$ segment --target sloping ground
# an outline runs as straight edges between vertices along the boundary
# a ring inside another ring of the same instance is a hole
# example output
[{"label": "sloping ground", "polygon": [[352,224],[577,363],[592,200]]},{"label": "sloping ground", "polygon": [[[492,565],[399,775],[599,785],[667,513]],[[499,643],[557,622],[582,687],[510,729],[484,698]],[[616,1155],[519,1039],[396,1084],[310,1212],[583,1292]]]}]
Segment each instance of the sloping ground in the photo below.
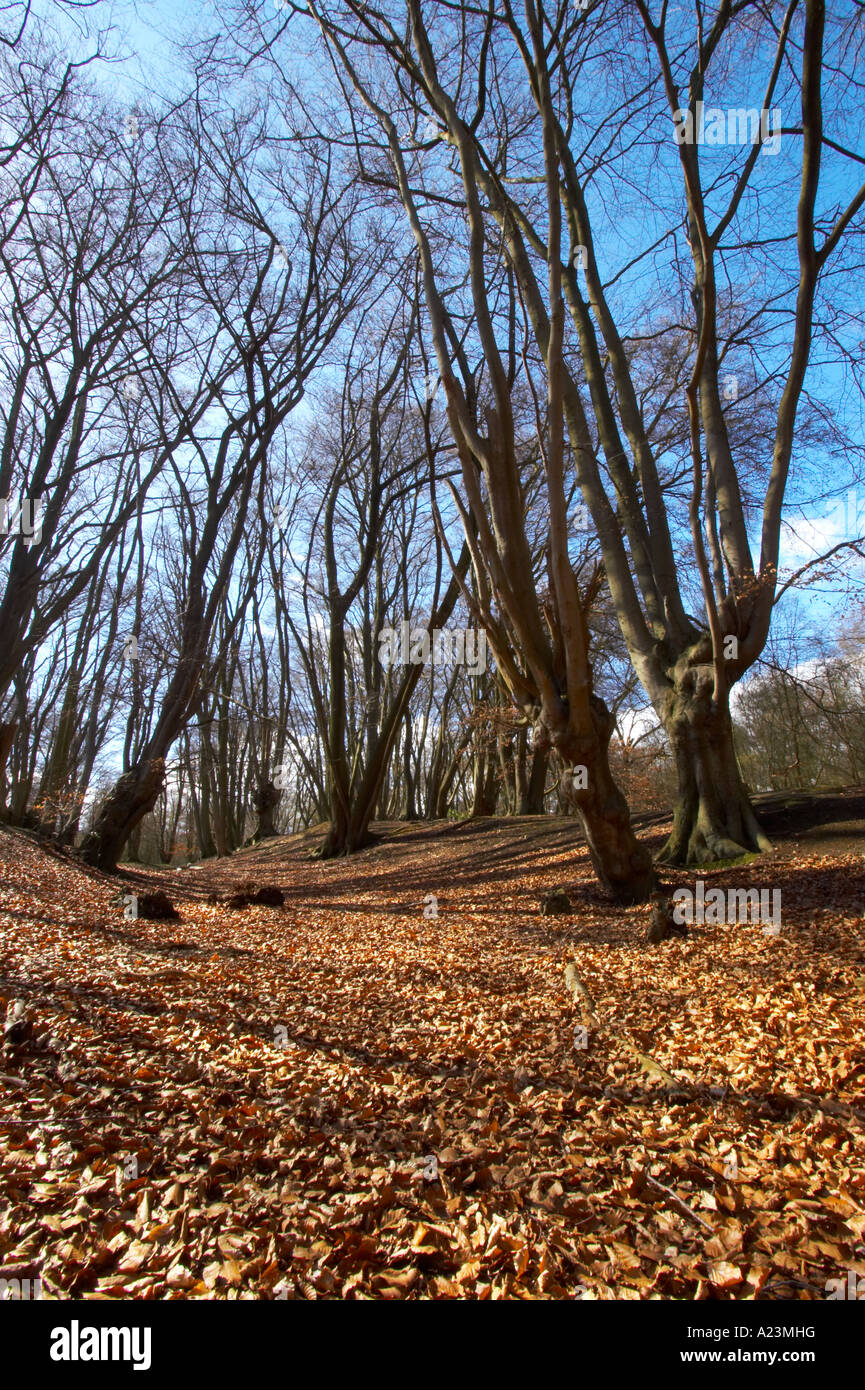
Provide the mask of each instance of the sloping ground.
[{"label": "sloping ground", "polygon": [[[36,1036],[0,1060],[1,1274],[41,1275],[46,1295],[109,1298],[362,1297],[825,1298],[827,1280],[865,1273],[864,1054],[861,1035],[865,956],[863,855],[787,855],[705,876],[708,886],[781,888],[782,933],[767,936],[759,923],[694,927],[688,941],[645,947],[646,909],[617,910],[597,899],[574,822],[525,820],[459,827],[389,826],[395,837],[348,861],[309,862],[318,833],[263,845],[223,863],[118,880],[87,873],[17,834],[0,832],[0,997],[30,1006]],[[205,901],[245,877],[284,888],[287,906],[234,912]],[[124,920],[120,892],[143,892],[145,882],[166,887],[182,914],[180,923]],[[561,972],[573,959],[598,1015],[585,1038]],[[572,915],[540,917],[537,894],[560,883],[572,888]]]},{"label": "sloping ground", "polygon": [[778,841],[779,851],[820,850],[829,853],[843,853],[849,850],[861,853],[865,850],[865,788],[860,786],[830,791],[788,792],[765,794],[755,798],[755,805],[762,824],[773,841]]},{"label": "sloping ground", "polygon": [[[865,786],[853,786],[828,790],[788,791],[757,794],[751,798],[761,824],[780,855],[795,853],[802,848],[812,853],[817,851],[832,854],[849,852],[865,853]],[[669,825],[669,814],[653,812],[632,814],[632,822],[636,827],[647,831]]]}]

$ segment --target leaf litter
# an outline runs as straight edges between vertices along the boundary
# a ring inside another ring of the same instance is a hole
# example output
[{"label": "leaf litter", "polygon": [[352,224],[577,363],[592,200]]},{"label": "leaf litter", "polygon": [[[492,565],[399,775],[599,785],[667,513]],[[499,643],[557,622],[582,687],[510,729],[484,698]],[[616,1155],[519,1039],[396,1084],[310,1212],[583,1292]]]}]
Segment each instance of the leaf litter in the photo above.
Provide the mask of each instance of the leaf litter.
[{"label": "leaf litter", "polygon": [[[46,1297],[97,1299],[670,1299],[826,1298],[827,1280],[865,1274],[864,1055],[860,1029],[865,977],[862,855],[792,853],[701,875],[714,886],[782,888],[782,932],[766,936],[759,923],[693,927],[687,940],[645,945],[646,907],[617,908],[598,896],[575,823],[515,820],[460,827],[400,826],[391,839],[349,860],[310,861],[310,832],[179,872],[137,869],[121,878],[92,873],[19,833],[0,831],[0,1013],[29,1025],[0,1057],[0,1275],[41,1276]],[[164,889],[179,911],[180,921],[125,920],[121,894]],[[217,901],[247,878],[284,891],[285,905],[232,909]],[[572,913],[541,917],[540,895],[564,885]],[[571,965],[592,1002],[590,1013],[574,987]],[[668,879],[693,887],[694,873],[675,872]]]}]

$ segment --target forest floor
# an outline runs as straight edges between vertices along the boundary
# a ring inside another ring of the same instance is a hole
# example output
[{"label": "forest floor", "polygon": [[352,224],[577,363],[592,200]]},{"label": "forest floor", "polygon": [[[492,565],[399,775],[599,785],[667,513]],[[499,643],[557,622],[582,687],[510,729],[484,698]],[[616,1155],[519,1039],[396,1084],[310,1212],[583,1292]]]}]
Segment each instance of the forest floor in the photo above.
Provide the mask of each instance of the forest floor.
[{"label": "forest floor", "polygon": [[[115,878],[88,871],[18,832],[0,830],[0,1008],[22,999],[34,1033],[0,1055],[0,1277],[41,1277],[44,1296],[91,1298],[826,1298],[827,1281],[865,1272],[865,1058],[860,1025],[865,994],[865,837],[843,814],[810,843],[800,821],[772,856],[713,872],[664,874],[670,884],[782,890],[781,933],[771,936],[760,923],[693,926],[687,939],[646,946],[647,908],[617,909],[598,896],[575,821],[556,818],[381,826],[382,841],[350,860],[310,861],[318,830],[182,870],[139,870]],[[206,900],[246,879],[283,888],[285,907],[232,910]],[[162,886],[180,911],[180,921],[125,920],[122,893],[137,894]],[[587,1030],[562,977],[572,961],[595,1004]],[[565,916],[540,916],[539,893],[564,885],[574,910]],[[654,851],[664,842],[662,824],[641,832]]]}]

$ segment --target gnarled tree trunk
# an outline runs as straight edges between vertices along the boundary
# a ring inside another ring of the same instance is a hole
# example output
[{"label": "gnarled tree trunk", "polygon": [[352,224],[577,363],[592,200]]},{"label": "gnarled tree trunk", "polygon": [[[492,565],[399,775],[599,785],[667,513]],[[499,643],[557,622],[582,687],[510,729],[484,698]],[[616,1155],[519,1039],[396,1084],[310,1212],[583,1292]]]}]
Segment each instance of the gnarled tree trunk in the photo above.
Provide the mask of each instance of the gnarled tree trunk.
[{"label": "gnarled tree trunk", "polygon": [[163,785],[165,767],[163,758],[141,760],[120,777],[106,800],[82,846],[80,853],[87,863],[108,872],[114,869],[132,832],[147,812],[153,809]]},{"label": "gnarled tree trunk", "polygon": [[258,818],[258,822],[251,841],[255,843],[263,839],[276,836],[275,816],[281,797],[281,793],[275,786],[272,780],[268,780],[259,787],[253,798],[253,806]]},{"label": "gnarled tree trunk", "polygon": [[659,857],[659,862],[685,866],[738,857],[745,853],[771,849],[771,843],[759,826],[741,777],[733,743],[733,730],[727,697],[715,701],[711,667],[688,667],[681,682],[668,694],[664,722],[675,760],[679,787],[673,829]]}]

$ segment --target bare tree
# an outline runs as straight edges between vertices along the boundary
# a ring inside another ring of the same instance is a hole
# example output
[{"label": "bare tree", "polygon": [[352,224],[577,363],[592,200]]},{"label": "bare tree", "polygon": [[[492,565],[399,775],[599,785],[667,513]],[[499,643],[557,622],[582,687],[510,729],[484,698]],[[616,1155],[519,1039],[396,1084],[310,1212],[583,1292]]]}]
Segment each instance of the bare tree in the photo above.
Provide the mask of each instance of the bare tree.
[{"label": "bare tree", "polygon": [[[661,858],[693,863],[766,846],[737,768],[729,709],[729,688],[758,656],[767,638],[776,591],[783,501],[793,459],[795,428],[811,349],[818,283],[851,233],[860,235],[865,186],[836,204],[834,189],[849,181],[856,155],[825,132],[824,103],[831,94],[833,118],[843,125],[846,96],[858,88],[836,30],[831,64],[824,61],[825,9],[822,0],[791,1],[779,25],[757,5],[721,2],[710,15],[674,19],[665,2],[656,21],[643,0],[630,7],[547,5],[528,0],[520,17],[509,3],[483,11],[461,4],[428,19],[419,0],[407,0],[404,25],[365,5],[309,6],[336,48],[380,51],[402,79],[399,97],[418,125],[426,111],[433,131],[416,143],[409,186],[441,204],[441,177],[448,168],[479,230],[482,216],[498,225],[539,349],[554,369],[580,488],[597,527],[607,577],[632,661],[667,731],[677,763],[680,789],[673,832]],[[692,320],[683,389],[691,480],[684,514],[659,441],[662,430],[642,410],[639,340],[628,340],[620,322],[633,300],[612,295],[619,279],[670,243],[670,282]],[[750,456],[734,461],[726,405],[726,355],[759,331],[778,358],[771,464],[756,473]],[[746,63],[762,99],[754,135],[707,172],[695,133],[713,76],[732,93],[736,62]],[[677,160],[680,197],[663,211],[668,225],[644,237],[632,263],[603,279],[602,262],[622,240],[613,234],[624,179],[646,190],[655,161],[673,174]],[[793,243],[794,259],[772,266],[777,237],[768,243],[759,226],[759,194],[767,179],[764,147],[780,138],[802,148],[797,164],[779,164],[779,189],[799,181],[798,204],[779,240]],[[722,341],[719,332],[719,277],[748,273],[756,259],[768,277],[765,295]],[[800,103],[801,125],[775,131],[771,109],[783,88],[784,99]],[[829,151],[837,178],[824,210],[817,206],[818,183]],[[556,287],[560,284],[574,336],[578,367],[566,350]],[[761,554],[755,564],[748,532],[749,511],[762,514]],[[690,284],[674,239],[683,223]],[[478,77],[474,88],[464,80],[471,52]],[[605,198],[594,191],[602,172],[610,188]],[[514,58],[522,64],[526,86],[516,83]],[[798,75],[791,64],[794,47],[803,54]],[[688,612],[694,601],[704,609],[701,619]],[[790,327],[786,343],[775,325]]]},{"label": "bare tree", "polygon": [[[266,137],[266,116],[261,112],[222,123],[200,93],[183,134],[185,151],[196,151],[205,215],[189,205],[186,246],[202,309],[196,325],[203,358],[198,393],[210,399],[212,351],[218,346],[220,384],[212,433],[206,414],[191,437],[188,453],[174,449],[170,461],[181,543],[179,630],[170,674],[151,733],[102,806],[80,851],[87,861],[106,869],[114,864],[133,829],[156,802],[164,783],[166,755],[190,717],[214,626],[249,519],[251,499],[266,495],[268,454],[276,434],[303,395],[306,380],[366,285],[365,274],[346,227],[345,189],[335,186],[324,150],[310,146],[293,170],[280,169],[278,184],[284,222],[293,213],[293,233],[277,238],[266,215],[265,194],[274,195],[274,186],[256,193],[256,157]],[[186,154],[173,172],[175,179],[189,180]]]},{"label": "bare tree", "polygon": [[[570,559],[564,428],[563,296],[559,246],[561,223],[554,131],[545,126],[544,175],[549,194],[551,251],[547,289],[553,327],[542,349],[546,409],[539,415],[549,516],[548,591],[543,595],[534,583],[521,479],[520,442],[510,399],[518,367],[513,304],[503,352],[491,304],[497,298],[489,277],[480,170],[471,117],[465,118],[442,86],[418,4],[409,4],[412,54],[385,19],[359,6],[346,6],[360,26],[360,55],[372,39],[382,63],[404,71],[407,65],[429,94],[457,157],[468,232],[468,288],[488,389],[487,401],[479,403],[457,325],[441,287],[444,269],[436,264],[430,230],[424,221],[395,119],[362,77],[353,58],[354,36],[326,7],[310,5],[337,66],[382,133],[398,195],[412,231],[420,261],[429,329],[447,399],[448,418],[460,461],[464,498],[453,497],[464,519],[473,564],[475,595],[464,589],[466,605],[486,630],[501,675],[517,707],[536,726],[539,741],[553,746],[565,767],[562,779],[580,814],[596,874],[607,891],[623,901],[641,901],[655,886],[650,857],[633,835],[626,805],[610,774],[607,751],[612,724],[606,705],[593,690],[585,596],[581,594]],[[357,140],[362,161],[374,138],[366,127]],[[540,50],[544,41],[537,21],[532,41]],[[448,270],[453,272],[454,246],[450,244]],[[479,91],[477,113],[482,113],[485,94]]]}]

